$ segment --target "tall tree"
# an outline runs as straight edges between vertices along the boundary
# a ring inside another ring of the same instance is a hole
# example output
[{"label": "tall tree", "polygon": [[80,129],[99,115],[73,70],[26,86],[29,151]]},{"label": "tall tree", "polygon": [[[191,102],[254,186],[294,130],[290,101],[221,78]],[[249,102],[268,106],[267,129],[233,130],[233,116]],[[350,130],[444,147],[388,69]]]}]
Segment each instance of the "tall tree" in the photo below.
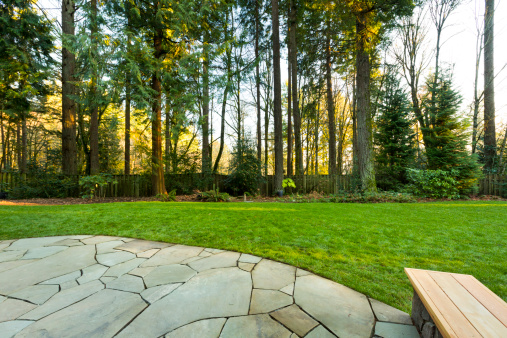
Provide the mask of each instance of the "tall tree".
[{"label": "tall tree", "polygon": [[303,175],[304,171],[303,164],[303,149],[301,133],[301,117],[298,99],[300,94],[298,88],[298,71],[297,56],[298,52],[297,43],[297,31],[298,9],[297,0],[290,0],[290,15],[289,19],[290,23],[289,37],[290,51],[291,76],[292,84],[291,82],[292,102],[292,110],[294,123],[295,155],[295,162],[296,174]]},{"label": "tall tree", "polygon": [[332,80],[331,47],[330,24],[328,20],[327,26],[326,37],[326,60],[325,64],[326,72],[326,84],[327,104],[328,116],[329,142],[329,156],[328,175],[336,175],[337,171],[336,164],[337,155],[336,154],[336,131],[335,112],[333,92],[332,84]]},{"label": "tall tree", "polygon": [[[90,151],[89,155],[90,157],[89,161],[90,165],[90,175],[96,175],[100,172],[99,155],[99,108],[96,101],[98,76],[96,67],[93,67],[91,79],[91,99],[90,132]],[[91,44],[92,46],[91,53],[97,53],[98,13],[97,0],[90,0],[91,10],[90,12],[91,16],[89,19],[90,23]]]},{"label": "tall tree", "polygon": [[274,129],[275,167],[275,176],[274,187],[277,191],[282,189],[282,184],[284,171],[283,166],[283,141],[281,95],[280,51],[279,22],[279,13],[278,0],[272,0],[272,38],[273,58],[274,100],[273,104],[274,124]]},{"label": "tall tree", "polygon": [[496,149],[496,136],[495,113],[494,84],[494,10],[494,0],[485,0],[484,47],[484,149],[485,161],[484,170],[488,172],[493,171],[495,165]]},{"label": "tall tree", "polygon": [[76,8],[74,0],[62,0],[62,55],[62,170],[64,174],[71,175],[77,174],[77,156],[76,133],[76,104],[73,97],[76,93],[74,81],[75,63],[75,55],[68,49],[75,32],[75,19],[74,19]]}]

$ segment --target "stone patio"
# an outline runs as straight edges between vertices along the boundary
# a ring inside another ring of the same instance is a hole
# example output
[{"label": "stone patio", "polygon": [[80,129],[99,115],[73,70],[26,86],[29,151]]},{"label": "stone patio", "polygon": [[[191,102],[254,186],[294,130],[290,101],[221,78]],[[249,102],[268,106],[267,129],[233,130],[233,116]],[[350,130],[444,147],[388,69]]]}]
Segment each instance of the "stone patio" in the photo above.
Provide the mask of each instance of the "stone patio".
[{"label": "stone patio", "polygon": [[0,337],[200,337],[315,337],[420,337],[409,315],[339,284],[292,266],[250,255],[221,250],[106,236],[62,236],[0,241]]}]

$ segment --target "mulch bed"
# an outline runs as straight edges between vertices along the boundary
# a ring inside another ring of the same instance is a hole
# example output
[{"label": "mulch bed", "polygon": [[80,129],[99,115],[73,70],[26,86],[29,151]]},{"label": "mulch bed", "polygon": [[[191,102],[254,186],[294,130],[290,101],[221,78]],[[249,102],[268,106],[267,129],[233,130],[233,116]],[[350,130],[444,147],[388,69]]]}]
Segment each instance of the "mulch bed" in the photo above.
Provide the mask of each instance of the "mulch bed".
[{"label": "mulch bed", "polygon": [[[158,201],[157,197],[141,197],[137,198],[133,197],[120,197],[112,198],[106,197],[108,198],[85,199],[81,198],[49,198],[45,199],[41,198],[18,200],[0,200],[0,206],[9,205],[33,206],[40,205],[64,205],[87,204],[105,203],[126,202],[149,202]],[[273,197],[256,196],[258,197],[247,197],[247,201],[254,202],[279,202],[292,203],[287,197],[287,200]],[[472,201],[507,201],[507,199],[496,196],[471,196],[469,200]],[[191,195],[183,195],[175,197],[177,202],[199,202],[196,194]],[[242,202],[244,201],[243,197],[231,197],[231,202]],[[418,202],[434,202],[434,199],[418,199]],[[309,195],[307,199],[315,198],[315,196]],[[451,201],[449,200],[441,200],[444,201]]]}]

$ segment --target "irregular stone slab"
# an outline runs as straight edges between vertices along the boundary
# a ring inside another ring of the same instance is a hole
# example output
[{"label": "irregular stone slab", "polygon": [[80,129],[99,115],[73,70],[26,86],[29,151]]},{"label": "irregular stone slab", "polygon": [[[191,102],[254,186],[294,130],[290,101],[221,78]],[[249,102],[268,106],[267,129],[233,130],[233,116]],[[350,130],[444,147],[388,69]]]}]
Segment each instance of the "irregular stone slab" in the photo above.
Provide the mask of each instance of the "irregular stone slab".
[{"label": "irregular stone slab", "polygon": [[105,236],[93,236],[95,237],[91,237],[84,239],[83,239],[80,241],[87,245],[94,245],[106,242],[113,241],[114,241],[120,238],[117,237]]},{"label": "irregular stone slab", "polygon": [[210,269],[230,267],[236,266],[240,255],[239,253],[231,252],[224,252],[222,253],[216,254],[210,257],[204,258],[194,262],[189,263],[188,265],[195,270],[199,272]]},{"label": "irregular stone slab", "polygon": [[96,256],[96,258],[97,262],[103,265],[109,266],[110,267],[124,262],[133,259],[137,256],[131,253],[122,251],[118,251],[118,252],[102,254]]},{"label": "irregular stone slab", "polygon": [[168,247],[161,250],[141,265],[141,267],[145,267],[165,265],[178,264],[187,259],[193,257],[197,256],[204,249],[200,247],[195,247],[179,245],[173,245],[175,246]]},{"label": "irregular stone slab", "polygon": [[39,247],[43,247],[59,241],[68,238],[68,236],[56,236],[54,237],[31,238],[20,239],[16,241],[9,246],[8,250],[26,250],[33,249]]},{"label": "irregular stone slab", "polygon": [[153,249],[143,252],[137,254],[137,257],[142,258],[150,258],[157,253],[161,249]]},{"label": "irregular stone slab", "polygon": [[250,307],[249,314],[254,314],[267,313],[284,307],[293,303],[293,298],[287,294],[277,291],[270,290],[254,289],[252,293],[251,303]]},{"label": "irregular stone slab", "polygon": [[6,271],[11,269],[36,261],[34,260],[16,260],[12,261],[4,262],[0,263],[0,272]]},{"label": "irregular stone slab", "polygon": [[280,291],[292,296],[294,292],[294,283],[288,285],[287,286],[280,289]]},{"label": "irregular stone slab", "polygon": [[156,249],[162,249],[173,245],[173,244],[158,242],[142,240],[133,240],[126,243],[121,244],[114,249],[122,250],[137,254],[140,253],[145,252],[149,250]]},{"label": "irregular stone slab", "polygon": [[406,313],[376,300],[370,298],[371,305],[376,316],[378,321],[412,325],[412,320],[410,316]]},{"label": "irregular stone slab", "polygon": [[194,270],[185,265],[169,265],[155,268],[154,270],[144,277],[144,281],[147,287],[152,287],[164,284],[185,282],[197,274]]},{"label": "irregular stone slab", "polygon": [[96,249],[92,246],[78,246],[69,248],[66,250],[57,254],[0,273],[0,294],[9,294],[16,291],[41,282],[76,271],[91,265],[95,264],[94,254]]},{"label": "irregular stone slab", "polygon": [[342,285],[320,277],[312,275],[302,277],[298,277],[296,281],[294,296],[296,303],[306,312],[323,324],[339,337],[369,337],[372,331],[375,320],[367,298],[363,295]]},{"label": "irregular stone slab", "polygon": [[328,330],[321,325],[320,325],[314,329],[308,334],[304,337],[307,338],[336,338],[336,336],[328,331]]},{"label": "irregular stone slab", "polygon": [[166,335],[166,338],[216,338],[219,336],[222,329],[226,321],[226,318],[218,318],[214,319],[204,320],[199,321],[189,324],[177,329]]},{"label": "irregular stone slab", "polygon": [[20,259],[26,252],[26,250],[14,250],[12,251],[6,251],[0,252],[0,262],[4,262],[13,261]]},{"label": "irregular stone slab", "polygon": [[101,277],[100,280],[102,283],[106,284],[113,281],[117,279],[116,277]]},{"label": "irregular stone slab", "polygon": [[70,281],[60,284],[59,283],[60,289],[60,291],[66,290],[80,285],[76,282],[78,281],[72,280],[74,281]]},{"label": "irregular stone slab", "polygon": [[229,318],[224,327],[220,336],[222,338],[233,338],[240,337],[244,338],[257,337],[259,338],[270,337],[290,338],[291,332],[284,327],[279,323],[270,318],[269,315],[264,314],[262,315],[254,315],[239,317]]},{"label": "irregular stone slab", "polygon": [[381,322],[377,322],[375,326],[375,336],[386,338],[420,338],[419,334],[415,326],[411,325],[397,324],[393,323]]},{"label": "irregular stone slab", "polygon": [[303,311],[296,305],[292,305],[276,311],[269,315],[274,318],[299,336],[303,337],[310,331],[314,328],[320,324]]},{"label": "irregular stone slab", "polygon": [[73,239],[69,238],[47,245],[48,246],[69,246],[67,247],[74,246],[80,246],[84,245],[82,242],[77,239]]},{"label": "irregular stone slab", "polygon": [[136,240],[135,238],[121,238],[122,241],[126,243]]},{"label": "irregular stone slab", "polygon": [[267,289],[278,290],[284,287],[289,284],[294,283],[295,279],[295,267],[265,259],[257,264],[252,273],[253,282],[254,288],[263,289]]},{"label": "irregular stone slab", "polygon": [[124,275],[119,278],[107,283],[105,288],[112,289],[116,289],[116,290],[132,292],[139,293],[145,289],[144,284],[142,278],[130,275]]},{"label": "irregular stone slab", "polygon": [[199,255],[201,257],[209,257],[213,255],[211,252],[206,251],[202,251]]},{"label": "irregular stone slab", "polygon": [[9,295],[11,297],[28,301],[32,303],[40,305],[44,303],[55,294],[59,291],[59,285],[34,285],[21,290],[16,292]]},{"label": "irregular stone slab", "polygon": [[141,292],[141,297],[146,301],[151,304],[164,297],[169,294],[183,284],[181,283],[174,283],[176,284],[171,284],[158,286],[149,288]]},{"label": "irregular stone slab", "polygon": [[99,264],[96,264],[83,269],[81,277],[76,280],[80,284],[84,284],[89,282],[92,281],[100,279],[105,272],[106,272],[108,268],[104,266]]},{"label": "irregular stone slab", "polygon": [[70,239],[80,240],[93,237],[93,235],[77,235],[68,237]]},{"label": "irregular stone slab", "polygon": [[103,276],[114,277],[119,277],[125,274],[126,274],[136,268],[147,259],[137,258],[136,258],[131,260],[113,266],[113,267],[109,268]]},{"label": "irregular stone slab", "polygon": [[141,277],[145,277],[147,275],[157,267],[148,267],[146,268],[136,268],[129,272],[129,274]]},{"label": "irregular stone slab", "polygon": [[296,277],[300,277],[310,275],[312,275],[312,273],[302,269],[297,268],[296,273]]},{"label": "irregular stone slab", "polygon": [[104,289],[104,285],[99,281],[95,281],[66,290],[60,292],[53,297],[44,304],[27,313],[20,317],[20,319],[38,320],[64,308],[70,305],[78,302],[103,289]]},{"label": "irregular stone slab", "polygon": [[41,283],[39,284],[62,284],[71,281],[75,280],[81,276],[81,271],[76,271],[65,275],[48,280]]},{"label": "irregular stone slab", "polygon": [[243,270],[249,272],[250,272],[254,269],[255,265],[256,264],[248,263],[238,262],[238,267]]},{"label": "irregular stone slab", "polygon": [[219,253],[226,251],[224,250],[211,248],[207,248],[204,250],[213,254],[216,254]]},{"label": "irregular stone slab", "polygon": [[57,253],[65,250],[69,248],[66,246],[51,246],[49,247],[41,247],[28,250],[28,252],[24,255],[22,259],[39,259],[43,258],[48,257]]},{"label": "irregular stone slab", "polygon": [[[248,311],[252,284],[250,274],[237,268],[224,268],[208,270],[200,273],[165,297],[152,304],[118,335],[118,337],[129,337],[136,336],[140,331],[145,336],[160,336],[180,327],[198,320],[212,318],[247,315]],[[179,309],[176,311],[167,311],[167,309]]]},{"label": "irregular stone slab", "polygon": [[96,246],[97,250],[97,254],[100,254],[111,253],[119,251],[120,250],[115,250],[114,248],[120,245],[124,244],[124,242],[120,240],[116,240],[114,241],[110,241],[102,243],[97,244]]},{"label": "irregular stone slab", "polygon": [[23,301],[15,299],[8,299],[0,303],[0,322],[12,321],[12,320],[16,319],[20,316],[30,311],[36,307],[36,305]]},{"label": "irregular stone slab", "polygon": [[25,328],[33,323],[33,321],[17,320],[13,321],[11,321],[0,323],[0,332],[2,337],[12,337]]},{"label": "irregular stone slab", "polygon": [[241,257],[239,258],[239,262],[247,263],[251,263],[256,264],[263,258],[247,254],[241,254]]},{"label": "irregular stone slab", "polygon": [[2,250],[10,246],[10,243],[4,243],[0,242],[0,250]]},{"label": "irregular stone slab", "polygon": [[181,262],[181,264],[186,264],[199,260],[204,258],[200,256],[195,256],[197,257],[192,257]]},{"label": "irregular stone slab", "polygon": [[2,296],[0,296],[0,302],[1,304],[4,300],[8,299],[6,297]]},{"label": "irregular stone slab", "polygon": [[32,324],[18,334],[17,337],[104,337],[111,337],[143,310],[147,305],[139,295],[113,290],[106,289],[98,292],[82,301],[54,313]]}]

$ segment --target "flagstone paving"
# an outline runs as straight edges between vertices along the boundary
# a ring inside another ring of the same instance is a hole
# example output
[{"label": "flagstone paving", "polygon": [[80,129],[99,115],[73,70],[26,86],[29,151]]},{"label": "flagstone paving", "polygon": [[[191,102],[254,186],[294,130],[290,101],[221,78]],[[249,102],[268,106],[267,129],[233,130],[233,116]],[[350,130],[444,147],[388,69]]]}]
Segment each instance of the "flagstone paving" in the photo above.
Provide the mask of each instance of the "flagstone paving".
[{"label": "flagstone paving", "polygon": [[417,338],[419,335],[408,314],[377,301],[344,286],[295,267],[255,256],[216,249],[179,245],[116,237],[79,235],[0,241],[0,337],[197,337],[201,338],[234,337],[303,337],[316,338],[339,337],[396,337]]}]

